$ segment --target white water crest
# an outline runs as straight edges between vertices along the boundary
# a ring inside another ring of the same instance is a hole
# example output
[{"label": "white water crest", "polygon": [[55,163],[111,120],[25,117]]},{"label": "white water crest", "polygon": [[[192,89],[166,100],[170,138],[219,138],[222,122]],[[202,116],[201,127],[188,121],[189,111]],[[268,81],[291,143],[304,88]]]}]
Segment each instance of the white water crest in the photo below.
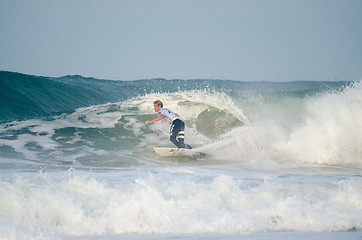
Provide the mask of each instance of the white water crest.
[{"label": "white water crest", "polygon": [[319,163],[333,165],[345,165],[362,166],[362,84],[358,83],[340,92],[335,92],[323,95],[311,100],[306,103],[307,113],[304,119],[304,124],[294,129],[287,140],[278,144],[277,148],[282,152],[299,162]]},{"label": "white water crest", "polygon": [[[34,177],[29,176],[17,177],[9,181],[2,180],[0,185],[1,231],[3,237],[9,239],[18,239],[32,236],[37,239],[66,235],[93,235],[131,233],[168,233],[187,234],[206,233],[239,234],[273,231],[347,231],[362,228],[361,220],[362,210],[362,182],[360,178],[333,177],[329,175],[312,176],[305,180],[302,176],[265,174],[256,172],[239,174],[235,173],[215,172],[182,167],[184,168],[167,168],[159,171],[147,172],[125,172],[95,175],[79,173],[72,171],[63,176],[51,177],[49,173],[40,173]],[[114,181],[122,177],[122,181]]]},{"label": "white water crest", "polygon": [[[280,163],[309,164],[317,164],[337,166],[352,166],[360,168],[362,164],[362,87],[360,82],[340,92],[331,92],[306,99],[302,104],[298,106],[301,110],[297,115],[299,119],[294,121],[295,115],[286,114],[284,117],[290,117],[290,124],[285,127],[285,120],[277,119],[281,116],[270,116],[270,112],[264,113],[259,113],[258,119],[251,123],[244,126],[235,128],[225,134],[220,136],[218,140],[210,144],[209,148],[216,158],[221,159],[228,159],[234,161],[267,162],[270,160]],[[289,106],[288,101],[285,106]],[[291,113],[295,110],[291,109]]]}]

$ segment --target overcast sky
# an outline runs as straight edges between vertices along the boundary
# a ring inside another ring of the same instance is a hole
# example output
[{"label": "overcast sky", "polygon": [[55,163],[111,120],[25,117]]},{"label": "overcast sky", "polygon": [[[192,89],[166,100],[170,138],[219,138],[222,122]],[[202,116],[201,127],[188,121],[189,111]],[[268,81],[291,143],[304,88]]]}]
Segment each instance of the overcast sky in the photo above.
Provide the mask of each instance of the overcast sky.
[{"label": "overcast sky", "polygon": [[362,0],[188,0],[64,0],[60,1],[42,0],[0,0],[0,70],[13,71],[42,76],[60,76],[72,74],[78,74],[89,77],[119,80],[130,80],[156,78],[176,79],[225,79],[247,81],[342,80],[362,80]]}]

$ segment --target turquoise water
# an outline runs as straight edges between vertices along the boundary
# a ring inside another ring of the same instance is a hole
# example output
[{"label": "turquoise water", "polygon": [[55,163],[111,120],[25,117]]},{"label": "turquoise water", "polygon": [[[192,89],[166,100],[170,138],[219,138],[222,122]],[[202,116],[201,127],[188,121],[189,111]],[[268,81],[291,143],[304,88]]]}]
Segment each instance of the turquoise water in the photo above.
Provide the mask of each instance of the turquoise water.
[{"label": "turquoise water", "polygon": [[[60,239],[72,237],[110,236],[114,234],[136,234],[135,238],[152,234],[184,235],[197,236],[204,234],[242,236],[249,234],[284,232],[360,232],[362,228],[362,116],[362,86],[360,82],[243,82],[219,80],[176,80],[156,79],[132,81],[114,81],[72,76],[58,78],[33,76],[9,72],[0,72],[0,239]],[[152,102],[161,99],[167,107],[178,113],[186,124],[186,142],[207,155],[199,158],[161,158],[152,151],[155,146],[172,146],[168,139],[170,125],[159,122],[145,126],[145,121],[156,117]]]}]

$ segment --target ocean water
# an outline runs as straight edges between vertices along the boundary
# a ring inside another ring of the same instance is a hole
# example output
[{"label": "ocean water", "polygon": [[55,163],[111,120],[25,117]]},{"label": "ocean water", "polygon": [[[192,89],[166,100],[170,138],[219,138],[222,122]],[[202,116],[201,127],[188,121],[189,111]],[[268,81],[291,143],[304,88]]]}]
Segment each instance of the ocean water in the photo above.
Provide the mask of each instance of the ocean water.
[{"label": "ocean water", "polygon": [[[0,79],[0,239],[245,239],[360,239],[362,235],[362,82],[243,82],[219,80],[174,80],[156,79],[132,81],[114,81],[72,76],[58,78],[33,76],[1,71]],[[152,102],[161,99],[167,107],[178,113],[186,123],[185,141],[206,155],[195,157],[159,157],[152,149],[156,146],[172,147],[168,138],[170,125],[159,122],[147,126],[143,122],[155,118]]]}]

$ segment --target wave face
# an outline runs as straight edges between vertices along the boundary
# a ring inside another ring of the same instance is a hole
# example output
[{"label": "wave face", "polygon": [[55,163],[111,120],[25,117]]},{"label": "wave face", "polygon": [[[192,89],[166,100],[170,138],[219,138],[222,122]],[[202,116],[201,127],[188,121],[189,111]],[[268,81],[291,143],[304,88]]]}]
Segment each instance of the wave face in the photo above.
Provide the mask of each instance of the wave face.
[{"label": "wave face", "polygon": [[151,103],[156,99],[161,99],[167,107],[179,113],[186,122],[187,141],[195,147],[201,147],[214,159],[255,162],[269,160],[278,162],[311,163],[334,165],[353,165],[360,166],[362,126],[361,83],[339,82],[315,82],[259,83],[211,80],[168,80],[160,79],[133,81],[110,81],[71,76],[56,78],[38,77],[1,71],[1,106],[0,147],[2,156],[28,159],[36,161],[73,159],[80,161],[104,154],[111,157],[127,150],[140,154],[148,152],[155,145],[168,144],[168,125],[156,124],[145,126],[144,122],[155,117]]},{"label": "wave face", "polygon": [[[57,78],[32,76],[0,71],[0,239],[64,239],[68,237],[106,236],[126,233],[147,234],[202,234],[245,234],[265,232],[302,231],[362,231],[362,201],[362,86],[361,82],[245,82],[214,80],[174,80],[156,79],[132,81],[112,81],[72,76]],[[166,107],[176,111],[186,123],[185,141],[207,155],[200,158],[160,158],[152,151],[155,146],[172,146],[169,140],[169,124],[156,123],[145,126],[145,121],[156,118],[152,102],[157,99],[162,100]]]}]

